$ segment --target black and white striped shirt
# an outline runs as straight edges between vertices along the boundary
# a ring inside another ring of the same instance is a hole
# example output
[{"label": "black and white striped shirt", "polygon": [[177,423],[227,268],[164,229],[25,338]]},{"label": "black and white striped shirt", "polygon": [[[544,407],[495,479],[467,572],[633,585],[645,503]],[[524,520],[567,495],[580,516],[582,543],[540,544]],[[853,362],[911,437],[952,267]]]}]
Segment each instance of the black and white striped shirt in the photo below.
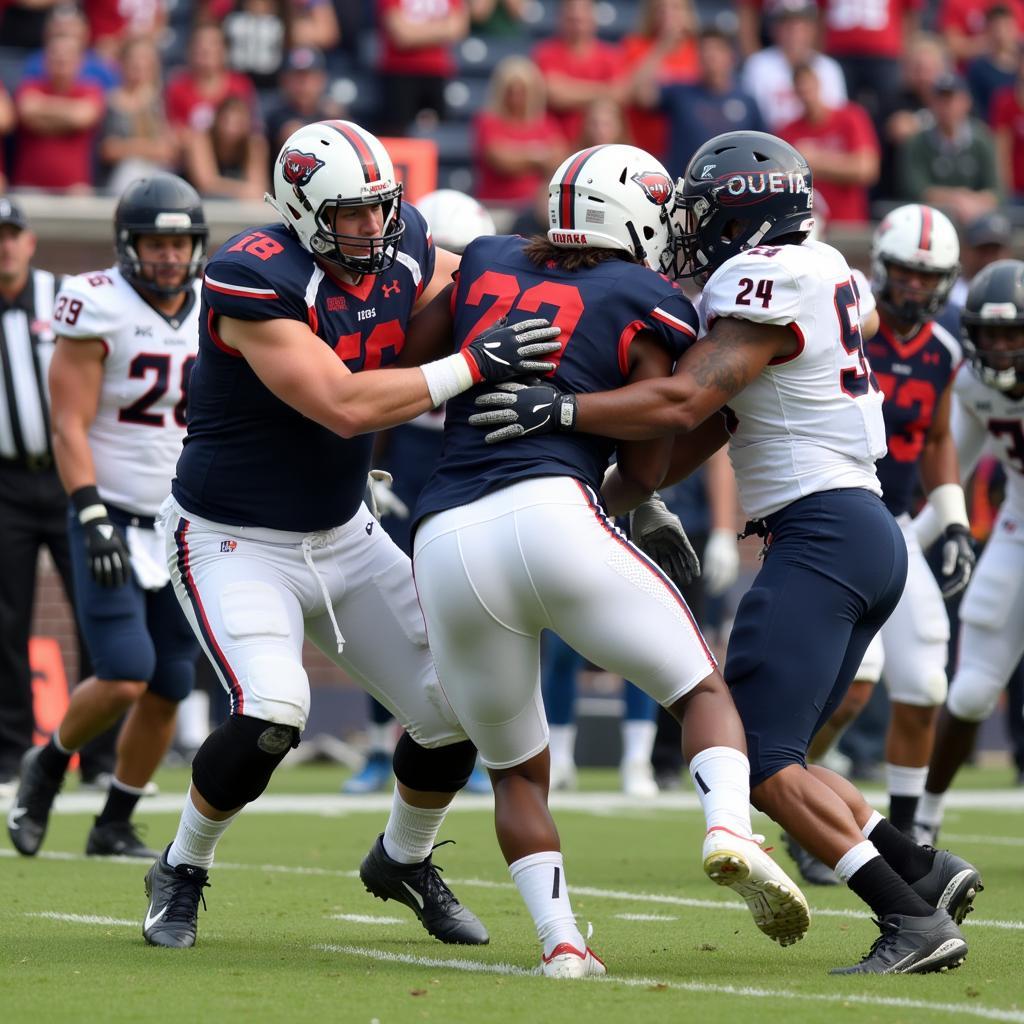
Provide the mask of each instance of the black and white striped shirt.
[{"label": "black and white striped shirt", "polygon": [[54,297],[59,283],[51,272],[33,268],[23,290],[9,302],[0,295],[0,460],[16,461],[32,468],[51,466],[53,457],[51,437],[48,381],[48,371],[54,348],[54,335],[51,325]]}]

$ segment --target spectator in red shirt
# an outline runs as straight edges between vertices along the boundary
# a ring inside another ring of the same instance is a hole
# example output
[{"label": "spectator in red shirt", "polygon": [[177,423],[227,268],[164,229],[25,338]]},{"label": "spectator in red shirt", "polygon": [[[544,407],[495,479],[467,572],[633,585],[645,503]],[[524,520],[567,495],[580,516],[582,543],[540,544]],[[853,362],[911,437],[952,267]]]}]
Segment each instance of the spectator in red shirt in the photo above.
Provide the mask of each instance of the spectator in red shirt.
[{"label": "spectator in red shirt", "polygon": [[433,121],[444,116],[445,108],[444,92],[447,81],[454,75],[456,68],[452,47],[468,34],[469,16],[464,0],[433,0],[429,4],[419,0],[377,0],[380,28],[381,52],[378,69],[386,85],[386,97],[378,117],[380,129],[384,134],[404,134],[411,122],[425,111],[431,111]]},{"label": "spectator in red shirt", "polygon": [[198,25],[194,30],[189,46],[188,66],[172,77],[165,92],[166,113],[172,126],[182,131],[186,129],[201,131],[207,129],[212,122],[216,106],[229,95],[235,95],[245,100],[252,110],[256,109],[255,89],[247,76],[228,70],[224,34],[219,25],[207,23]]},{"label": "spectator in red shirt", "polygon": [[94,183],[93,148],[98,126],[104,114],[103,91],[95,84],[83,81],[80,76],[83,52],[80,44],[71,36],[61,35],[48,41],[44,50],[44,77],[23,81],[15,93],[15,104],[19,125],[16,140],[12,182],[14,186],[80,193],[91,192]]},{"label": "spectator in red shirt", "polygon": [[[660,85],[694,83],[700,75],[699,51],[696,39],[697,21],[691,0],[645,0],[641,8],[637,33],[625,37],[622,44],[623,63],[633,77],[633,82],[646,82],[652,75]],[[664,163],[667,145],[665,116],[657,111],[634,105],[629,111],[629,126],[634,144],[655,156]]]},{"label": "spectator in red shirt", "polygon": [[1024,202],[1024,55],[1021,56],[1015,84],[998,92],[992,100],[991,113],[991,123],[995,138],[996,156],[1002,182],[1007,194],[1011,196],[1014,202]]},{"label": "spectator in red shirt", "polygon": [[111,61],[116,59],[126,39],[145,38],[156,42],[166,26],[167,16],[167,0],[131,0],[130,4],[122,0],[83,0],[82,7],[89,24],[91,45],[101,58]]},{"label": "spectator in red shirt", "polygon": [[543,78],[535,65],[525,57],[511,56],[500,62],[493,73],[487,105],[474,121],[474,154],[476,178],[475,194],[480,200],[512,204],[527,204],[540,186],[546,182],[567,153],[567,145],[558,123],[546,109],[546,92]]},{"label": "spectator in red shirt", "polygon": [[4,161],[5,138],[15,126],[15,108],[10,96],[2,82],[0,82],[0,194],[7,190],[7,179],[5,174]]},{"label": "spectator in red shirt", "polygon": [[558,119],[566,138],[574,146],[578,137],[584,108],[595,98],[608,97],[624,102],[627,98],[628,80],[619,48],[598,40],[593,0],[562,0],[558,35],[537,45],[533,54],[534,61],[543,73],[547,87],[548,105]]},{"label": "spectator in red shirt", "polygon": [[985,51],[985,26],[987,10],[996,5],[1011,7],[1020,29],[1024,32],[1024,0],[943,0],[938,19],[938,29],[945,38],[950,51],[957,62],[965,63],[978,56]]},{"label": "spectator in red shirt", "polygon": [[866,110],[858,104],[849,102],[839,108],[830,108],[823,103],[817,73],[807,64],[794,70],[793,85],[803,109],[802,117],[780,129],[778,134],[801,152],[813,172],[816,193],[820,193],[827,205],[831,222],[863,224],[869,219],[868,190],[879,178],[879,147],[876,134]]}]

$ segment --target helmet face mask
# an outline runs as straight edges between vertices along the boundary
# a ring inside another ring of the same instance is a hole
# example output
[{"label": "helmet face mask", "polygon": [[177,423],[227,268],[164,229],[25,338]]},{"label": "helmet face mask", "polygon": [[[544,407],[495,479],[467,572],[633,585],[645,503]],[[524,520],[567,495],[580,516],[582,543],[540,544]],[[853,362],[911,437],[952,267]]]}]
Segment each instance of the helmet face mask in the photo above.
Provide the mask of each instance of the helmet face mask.
[{"label": "helmet face mask", "polygon": [[738,131],[716,136],[697,151],[677,185],[675,227],[675,277],[693,277],[703,284],[724,262],[741,252],[788,235],[807,236],[813,225],[813,184],[811,172],[805,160],[792,146],[773,136],[758,132]]},{"label": "helmet face mask", "polygon": [[[914,329],[937,316],[945,305],[959,272],[959,242],[955,228],[946,216],[936,209],[918,204],[909,204],[893,210],[883,218],[874,235],[872,246],[872,287],[880,309],[889,319]],[[895,267],[931,279],[931,287],[911,287],[904,273],[891,273]]]},{"label": "helmet face mask", "polygon": [[1003,392],[1014,392],[1024,388],[1024,262],[1013,260],[999,260],[985,267],[972,281],[961,317],[961,335],[965,354],[981,383]]},{"label": "helmet face mask", "polygon": [[[186,292],[202,271],[206,259],[208,231],[199,196],[187,182],[171,174],[156,174],[131,183],[120,197],[115,214],[115,248],[121,273],[133,286],[162,297],[172,297]],[[183,235],[192,238],[190,259],[184,264],[142,260],[138,250],[139,236],[170,236]],[[179,284],[163,284],[159,283],[160,271],[170,266],[185,271]]]},{"label": "helmet face mask", "polygon": [[675,260],[675,242],[672,221],[675,199],[672,181],[664,167],[651,155],[636,147],[619,144],[607,144],[573,153],[556,171],[549,185],[549,222],[548,241],[559,248],[599,248],[621,251],[652,270],[668,274]]},{"label": "helmet face mask", "polygon": [[[305,125],[287,138],[277,157],[273,178],[274,195],[267,198],[309,253],[356,276],[381,274],[394,264],[405,227],[401,217],[402,184],[396,181],[391,159],[378,139],[350,121],[334,120]],[[356,207],[379,207],[381,212],[381,227],[373,236],[337,229],[338,212]]]}]

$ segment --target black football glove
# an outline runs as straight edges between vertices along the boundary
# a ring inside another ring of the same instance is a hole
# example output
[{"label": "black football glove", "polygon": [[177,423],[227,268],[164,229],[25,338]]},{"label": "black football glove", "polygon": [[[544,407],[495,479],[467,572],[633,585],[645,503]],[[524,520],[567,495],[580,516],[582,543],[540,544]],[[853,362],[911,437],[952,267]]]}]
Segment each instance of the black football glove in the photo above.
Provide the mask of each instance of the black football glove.
[{"label": "black football glove", "polygon": [[941,540],[942,559],[940,573],[940,587],[943,598],[950,599],[965,589],[971,577],[976,558],[969,529],[962,524],[954,523],[946,527]]},{"label": "black football glove", "polygon": [[475,406],[489,411],[472,414],[468,420],[469,424],[483,429],[499,427],[486,434],[485,441],[489,444],[499,443],[520,437],[574,431],[577,411],[576,395],[561,392],[552,384],[533,380],[525,383],[510,382],[497,385],[496,390],[476,397]]},{"label": "black football glove", "polygon": [[110,518],[107,510],[94,486],[85,486],[73,492],[70,497],[84,531],[87,558],[92,576],[101,587],[114,588],[124,586],[131,577],[130,555],[125,540]]},{"label": "black football glove", "polygon": [[507,325],[507,318],[502,318],[497,325],[481,335],[462,350],[462,354],[469,364],[475,382],[485,381],[495,383],[530,374],[541,374],[552,372],[557,365],[553,362],[536,360],[538,356],[550,355],[561,350],[561,344],[555,340],[561,332],[560,328],[552,327],[548,320],[539,318],[527,320],[513,325]]},{"label": "black football glove", "polygon": [[679,518],[669,510],[658,493],[654,492],[649,498],[630,513],[630,539],[661,568],[677,587],[682,588],[700,576],[701,569],[699,559],[691,544]]}]

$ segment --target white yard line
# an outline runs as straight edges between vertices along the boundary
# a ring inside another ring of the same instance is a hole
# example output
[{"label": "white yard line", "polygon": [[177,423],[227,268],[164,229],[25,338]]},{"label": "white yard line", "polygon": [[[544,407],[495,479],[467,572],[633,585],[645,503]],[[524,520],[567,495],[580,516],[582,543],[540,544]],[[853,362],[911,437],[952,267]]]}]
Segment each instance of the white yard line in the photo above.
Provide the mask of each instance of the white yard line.
[{"label": "white yard line", "polygon": [[974,835],[947,833],[943,831],[939,835],[944,844],[947,841],[958,843],[1010,847],[1024,847],[1024,837]]},{"label": "white yard line", "polygon": [[[678,907],[747,912],[746,904],[725,897],[718,899],[702,899],[658,893],[649,893],[573,885],[572,892],[577,895],[604,899]],[[317,867],[216,861],[213,870],[234,870],[291,875],[348,879],[358,879],[358,871]],[[114,863],[141,868],[147,863],[139,859],[122,857],[87,857],[83,854],[53,851],[41,851],[36,858],[62,861]],[[446,881],[453,886],[497,890],[510,890],[514,888],[511,882],[497,881],[489,879],[446,877]],[[971,916],[964,922],[971,929],[982,927],[1024,932],[1024,920],[984,919]],[[868,916],[867,911],[812,907],[812,916],[863,919]],[[0,848],[0,858],[13,858],[20,856],[13,850]]]},{"label": "white yard line", "polygon": [[[879,1006],[918,1010],[1024,1024],[1024,1011],[991,1008],[963,1003],[944,1003],[904,998],[845,992],[829,993],[804,993],[786,989],[723,985],[697,982],[684,982],[650,978],[623,977],[611,974],[605,977],[585,980],[590,982],[648,988],[666,988],[692,992],[731,995],[743,998],[803,1001],[829,1004]],[[492,963],[462,959],[445,959],[422,957],[347,945],[319,944],[312,946],[314,950],[380,961],[476,973],[518,976],[535,976],[537,972],[507,963]]]},{"label": "white yard line", "polygon": [[677,916],[652,914],[622,913],[612,915],[617,919],[636,922],[669,922],[678,920]]},{"label": "white yard line", "polygon": [[412,922],[412,918],[401,918],[385,916],[378,916],[358,914],[338,913],[326,915],[329,919],[343,921],[360,924],[383,925],[405,925]]},{"label": "white yard line", "polygon": [[140,921],[116,918],[105,916],[74,914],[51,911],[29,912],[22,915],[26,917],[41,918],[70,923],[111,926],[134,927],[140,927]]}]

